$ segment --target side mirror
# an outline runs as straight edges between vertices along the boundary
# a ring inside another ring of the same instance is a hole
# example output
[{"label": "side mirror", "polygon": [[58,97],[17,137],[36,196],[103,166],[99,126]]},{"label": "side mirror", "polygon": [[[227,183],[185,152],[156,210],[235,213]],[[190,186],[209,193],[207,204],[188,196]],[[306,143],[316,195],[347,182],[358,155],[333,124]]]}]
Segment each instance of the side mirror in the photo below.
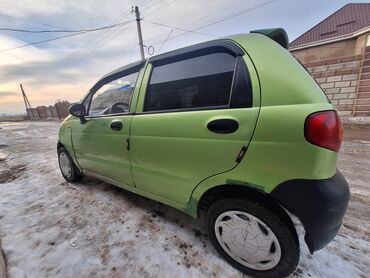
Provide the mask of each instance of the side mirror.
[{"label": "side mirror", "polygon": [[87,121],[85,119],[86,113],[85,106],[79,103],[75,104],[73,104],[69,109],[69,113],[73,116],[78,117],[80,118],[81,124],[83,124]]}]

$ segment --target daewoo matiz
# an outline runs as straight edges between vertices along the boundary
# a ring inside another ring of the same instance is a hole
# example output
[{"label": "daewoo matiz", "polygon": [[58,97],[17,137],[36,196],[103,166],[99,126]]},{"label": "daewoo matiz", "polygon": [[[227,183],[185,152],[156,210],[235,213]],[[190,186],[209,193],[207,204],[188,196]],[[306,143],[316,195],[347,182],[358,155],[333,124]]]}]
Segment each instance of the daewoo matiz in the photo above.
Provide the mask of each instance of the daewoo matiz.
[{"label": "daewoo matiz", "polygon": [[261,277],[281,277],[291,274],[298,264],[300,251],[298,236],[290,215],[296,215],[305,227],[305,240],[311,253],[324,247],[333,239],[341,225],[350,198],[347,182],[336,168],[337,156],[342,140],[342,127],[337,113],[320,88],[301,65],[286,49],[288,41],[283,29],[268,29],[229,37],[191,46],[160,55],[122,67],[99,80],[79,103],[70,107],[70,115],[61,125],[57,149],[61,172],[68,182],[73,182],[85,175],[92,176],[179,209],[192,216],[203,220],[211,241],[216,249],[230,264],[249,275]]}]

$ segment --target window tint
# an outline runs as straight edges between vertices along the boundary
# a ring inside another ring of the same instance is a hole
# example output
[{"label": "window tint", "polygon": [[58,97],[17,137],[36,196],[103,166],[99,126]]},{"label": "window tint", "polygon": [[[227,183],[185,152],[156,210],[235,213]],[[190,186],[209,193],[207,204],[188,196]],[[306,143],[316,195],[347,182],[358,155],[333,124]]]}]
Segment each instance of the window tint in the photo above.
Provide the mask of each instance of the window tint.
[{"label": "window tint", "polygon": [[90,105],[89,114],[90,116],[113,114],[124,113],[129,111],[131,98],[135,87],[138,72],[133,73],[112,81],[104,85],[94,94]]},{"label": "window tint", "polygon": [[252,88],[249,76],[248,70],[243,60],[243,58],[239,57],[237,63],[234,76],[233,90],[230,105],[231,108],[237,108],[252,107]]},{"label": "window tint", "polygon": [[193,58],[176,62],[155,67],[153,69],[149,86],[147,91],[144,111],[155,111],[177,109],[181,109],[217,106],[228,106],[229,102],[233,76],[236,59],[235,57],[225,53],[216,53]]}]

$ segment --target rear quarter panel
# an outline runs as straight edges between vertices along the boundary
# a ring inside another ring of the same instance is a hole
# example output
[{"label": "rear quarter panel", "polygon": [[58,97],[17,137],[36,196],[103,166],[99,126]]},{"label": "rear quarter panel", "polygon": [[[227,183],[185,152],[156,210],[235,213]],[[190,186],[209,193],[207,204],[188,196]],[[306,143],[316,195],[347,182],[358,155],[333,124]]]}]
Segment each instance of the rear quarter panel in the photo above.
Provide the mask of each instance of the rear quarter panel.
[{"label": "rear quarter panel", "polygon": [[215,186],[231,184],[240,184],[256,188],[269,194],[278,184],[291,179],[324,179],[334,176],[336,169],[337,153],[332,151],[315,146],[307,142],[304,135],[304,126],[307,116],[314,112],[328,110],[334,110],[334,108],[328,101],[322,90],[290,53],[265,36],[256,34],[231,37],[242,47],[246,50],[256,69],[261,89],[261,108],[255,131],[245,156],[238,166],[231,171],[211,177],[198,185],[194,191],[191,200],[186,209],[192,216],[196,214],[196,204],[207,190]]}]

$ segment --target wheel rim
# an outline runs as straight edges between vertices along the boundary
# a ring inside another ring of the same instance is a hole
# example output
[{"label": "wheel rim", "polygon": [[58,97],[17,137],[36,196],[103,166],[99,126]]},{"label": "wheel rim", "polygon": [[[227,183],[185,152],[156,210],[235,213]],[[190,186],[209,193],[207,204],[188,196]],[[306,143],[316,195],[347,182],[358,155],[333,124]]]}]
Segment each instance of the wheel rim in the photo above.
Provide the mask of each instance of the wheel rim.
[{"label": "wheel rim", "polygon": [[272,231],[266,224],[256,217],[248,213],[241,211],[228,211],[219,215],[215,222],[215,232],[217,240],[225,252],[232,258],[244,266],[256,270],[268,270],[273,268],[279,263],[281,256],[281,248],[278,239]]},{"label": "wheel rim", "polygon": [[63,152],[61,152],[59,156],[59,162],[61,170],[64,176],[70,178],[72,173],[72,169],[70,161],[66,154]]}]

